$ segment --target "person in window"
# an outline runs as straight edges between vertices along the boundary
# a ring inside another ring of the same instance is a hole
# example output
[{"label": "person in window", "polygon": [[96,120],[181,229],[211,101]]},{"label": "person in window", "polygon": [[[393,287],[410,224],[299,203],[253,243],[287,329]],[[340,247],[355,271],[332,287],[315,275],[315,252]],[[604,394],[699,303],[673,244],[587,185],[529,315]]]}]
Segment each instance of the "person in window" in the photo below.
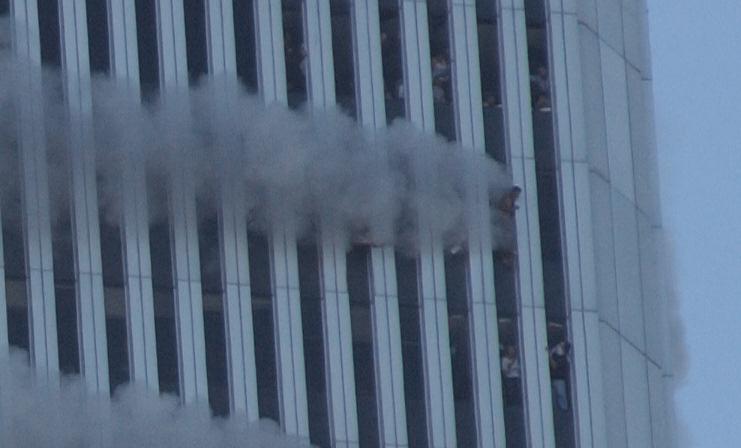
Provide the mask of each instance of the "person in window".
[{"label": "person in window", "polygon": [[563,339],[549,350],[549,364],[551,376],[552,391],[554,404],[560,411],[565,411],[569,409],[569,402],[567,388],[567,381],[569,374],[569,363],[570,343]]},{"label": "person in window", "polygon": [[517,405],[519,396],[518,392],[520,379],[520,368],[517,350],[516,346],[510,344],[505,346],[501,358],[501,367],[503,380],[504,394],[504,401],[506,406]]},{"label": "person in window", "polygon": [[550,111],[550,85],[547,67],[540,65],[530,77],[531,91],[533,95],[533,106],[541,111]]},{"label": "person in window", "polygon": [[433,92],[433,97],[435,102],[441,102],[446,103],[448,100],[447,90],[450,82],[450,65],[449,60],[446,55],[442,54],[432,56],[432,70]]},{"label": "person in window", "polygon": [[483,107],[486,108],[491,108],[496,107],[500,105],[500,101],[497,99],[497,95],[493,92],[489,91],[485,92],[484,91],[483,100]]},{"label": "person in window", "polygon": [[522,191],[520,187],[515,185],[501,197],[497,204],[497,209],[506,215],[513,218],[518,207],[517,202]]}]

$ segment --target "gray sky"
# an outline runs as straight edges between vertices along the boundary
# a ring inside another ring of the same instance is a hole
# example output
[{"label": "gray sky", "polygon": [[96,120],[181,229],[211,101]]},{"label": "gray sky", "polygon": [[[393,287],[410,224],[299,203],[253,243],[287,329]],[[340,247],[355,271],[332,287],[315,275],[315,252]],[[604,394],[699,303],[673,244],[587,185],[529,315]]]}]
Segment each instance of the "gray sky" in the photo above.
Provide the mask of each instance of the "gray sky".
[{"label": "gray sky", "polygon": [[741,0],[648,0],[649,7],[654,71],[654,84],[664,220],[675,244],[677,278],[689,352],[689,372],[678,396],[680,416],[691,432],[693,447],[709,448],[741,446],[741,345],[741,168]]}]

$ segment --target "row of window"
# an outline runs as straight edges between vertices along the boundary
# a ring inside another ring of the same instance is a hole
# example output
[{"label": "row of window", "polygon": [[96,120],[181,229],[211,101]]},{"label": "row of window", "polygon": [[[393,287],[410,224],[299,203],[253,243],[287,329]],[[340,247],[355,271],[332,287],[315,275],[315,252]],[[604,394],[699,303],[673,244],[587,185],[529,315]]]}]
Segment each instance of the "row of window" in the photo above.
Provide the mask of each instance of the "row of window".
[{"label": "row of window", "polygon": [[[526,9],[537,166],[543,266],[549,328],[555,424],[559,448],[575,445],[568,360],[568,323],[560,237],[561,233],[549,80],[547,29],[544,0],[527,0]],[[364,446],[376,446],[379,435],[375,377],[358,373],[374,370],[368,247],[357,246],[348,255],[348,283],[351,299],[352,333],[360,434]],[[462,446],[474,446],[476,437],[471,372],[471,330],[468,305],[468,266],[465,252],[445,256],[446,277],[457,438]],[[503,373],[503,395],[508,446],[519,446],[526,438],[519,364],[520,351],[516,283],[516,247],[494,253],[499,335]],[[311,440],[321,446],[329,446],[329,421],[325,380],[318,250],[315,243],[299,245],[300,279]],[[204,299],[209,397],[215,414],[226,415],[229,409],[227,388],[217,211],[199,208],[199,240]],[[397,253],[396,262],[398,281],[405,388],[410,446],[427,446],[427,428],[417,260]],[[249,234],[250,275],[256,348],[260,416],[279,419],[268,239],[262,234]],[[169,224],[166,217],[150,227],[151,254],[155,294],[157,350],[161,391],[179,392]],[[486,152],[495,159],[506,164],[498,23],[493,1],[477,0],[477,26]],[[120,228],[101,217],[101,241],[104,265],[111,388],[129,380],[125,317],[114,311],[123,309],[123,275]],[[457,139],[448,1],[428,1],[429,42],[436,131],[451,140]],[[53,245],[61,371],[79,373],[74,288],[72,233],[69,215],[55,221]],[[398,0],[379,0],[380,33],[387,121],[407,116],[402,17]],[[308,63],[304,1],[281,0],[288,106],[299,107],[307,101]],[[336,99],[341,108],[355,116],[357,97],[351,0],[330,0]],[[233,0],[237,75],[250,90],[258,90],[254,0]],[[159,80],[155,0],[136,0],[137,33],[141,81],[145,95],[155,93]],[[22,261],[21,226],[5,209],[21,203],[17,193],[2,204],[8,296],[25,297],[25,273]],[[189,78],[193,83],[208,72],[204,0],[184,0]],[[92,71],[110,71],[106,3],[87,0],[90,60]],[[56,2],[38,1],[43,62],[60,66],[59,24]],[[28,330],[24,306],[9,308],[11,342],[28,348]],[[153,196],[164,190],[150,185],[149,191]]]}]

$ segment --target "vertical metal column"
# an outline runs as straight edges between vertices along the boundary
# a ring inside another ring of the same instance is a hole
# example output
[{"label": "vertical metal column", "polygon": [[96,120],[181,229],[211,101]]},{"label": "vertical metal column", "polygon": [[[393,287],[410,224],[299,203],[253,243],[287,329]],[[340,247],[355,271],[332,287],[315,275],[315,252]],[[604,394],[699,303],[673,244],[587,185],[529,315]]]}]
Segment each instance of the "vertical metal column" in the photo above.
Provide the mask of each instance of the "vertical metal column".
[{"label": "vertical metal column", "polygon": [[[377,380],[378,412],[382,416],[380,432],[382,446],[391,447],[407,446],[408,440],[404,389],[401,338],[394,249],[392,246],[371,247],[371,269],[373,297],[371,304]],[[366,127],[379,129],[386,126],[380,28],[379,21],[379,6],[377,0],[352,1],[352,8],[356,46],[355,53],[358,93],[358,118],[361,124]]]},{"label": "vertical metal column", "polygon": [[599,350],[599,323],[594,262],[590,196],[589,168],[584,131],[583,89],[577,12],[575,3],[558,0],[548,2],[550,27],[548,38],[552,52],[551,62],[553,103],[556,116],[555,139],[558,148],[559,182],[562,212],[564,218],[563,253],[567,275],[566,279],[570,335],[573,346],[573,374],[571,387],[575,390],[575,433],[577,445],[582,447],[601,446],[604,442],[604,407],[600,393],[602,365]]},{"label": "vertical metal column", "polygon": [[[333,445],[339,447],[357,447],[359,442],[357,411],[349,298],[347,282],[345,245],[330,223],[322,222],[320,233],[320,259],[321,265],[323,326],[325,334],[324,343],[329,409],[330,432]],[[305,0],[305,31],[308,56],[308,87],[312,107],[319,109],[334,107],[336,101],[330,6],[328,1],[316,0]]]},{"label": "vertical metal column", "polygon": [[[492,244],[490,230],[490,215],[486,179],[474,179],[468,183],[469,192],[474,194],[469,204],[468,229],[468,271],[470,286],[469,309],[475,414],[478,447],[505,447],[504,411],[501,390],[501,377]],[[478,43],[476,7],[476,0],[465,0],[450,3],[452,47],[454,89],[460,145],[485,158],[485,150]]]},{"label": "vertical metal column", "polygon": [[[291,222],[274,223],[270,234],[271,270],[274,276],[273,314],[275,322],[276,350],[281,423],[286,433],[308,439],[309,435],[305,369],[303,348],[296,237]],[[279,102],[287,105],[287,91],[285,67],[281,4],[281,0],[256,0],[257,50],[260,69],[258,73],[262,95],[266,103]]]},{"label": "vertical metal column", "polygon": [[51,233],[49,192],[47,176],[46,141],[42,106],[40,73],[36,72],[41,64],[37,2],[24,0],[13,0],[10,5],[14,23],[14,48],[17,55],[29,65],[28,76],[21,79],[28,91],[37,93],[16,105],[19,119],[18,142],[21,164],[22,181],[23,227],[26,257],[27,289],[29,296],[28,314],[31,363],[39,374],[54,378],[58,376],[59,368]]},{"label": "vertical metal column", "polygon": [[[445,279],[443,246],[441,236],[435,234],[426,226],[425,210],[418,216],[420,233],[419,238],[419,267],[420,277],[422,345],[427,398],[429,442],[433,448],[455,446],[456,442],[455,410],[452,383],[452,373]],[[402,0],[402,37],[404,49],[408,91],[407,108],[410,121],[426,132],[434,133],[435,129],[427,9],[426,0]]]},{"label": "vertical metal column", "polygon": [[[202,296],[194,184],[177,154],[172,154],[175,167],[172,173],[169,198],[173,271],[175,286],[175,317],[178,347],[178,361],[181,399],[186,403],[195,402],[208,402]],[[156,3],[161,87],[166,92],[187,89],[188,82],[184,14],[182,0],[158,0]]]},{"label": "vertical metal column", "polygon": [[[124,264],[127,334],[130,377],[132,381],[156,393],[159,389],[154,316],[154,309],[149,232],[148,203],[144,163],[135,153],[126,153],[124,163],[121,188],[122,196],[122,211],[121,234]],[[127,0],[108,0],[107,8],[109,17],[109,35],[112,76],[129,89],[133,95],[138,95],[140,86],[136,28],[135,3]]]},{"label": "vertical metal column", "polygon": [[109,394],[109,382],[105,312],[100,245],[99,215],[97,201],[96,168],[92,123],[92,97],[90,77],[87,28],[86,5],[85,0],[59,0],[59,10],[62,63],[66,101],[72,123],[69,130],[69,150],[71,174],[71,199],[75,264],[78,340],[80,356],[80,371],[89,390]]},{"label": "vertical metal column", "polygon": [[522,188],[521,206],[516,213],[517,255],[517,289],[519,293],[519,312],[521,317],[520,338],[522,342],[522,375],[525,392],[525,409],[528,446],[552,447],[555,439],[553,425],[550,378],[547,350],[547,341],[538,210],[538,203],[531,116],[527,34],[523,0],[500,0],[501,13],[500,42],[503,68],[503,99],[505,118],[505,127],[514,183]]},{"label": "vertical metal column", "polygon": [[[222,281],[224,289],[224,313],[230,411],[246,415],[248,421],[259,420],[255,356],[255,348],[249,275],[249,264],[245,200],[233,173],[227,173],[221,184],[219,227],[221,250]],[[206,0],[206,22],[209,74],[214,77],[223,78],[228,84],[237,82],[233,8],[232,0]],[[217,95],[222,95],[221,102],[230,115],[238,113],[226,90],[218,90]]]}]

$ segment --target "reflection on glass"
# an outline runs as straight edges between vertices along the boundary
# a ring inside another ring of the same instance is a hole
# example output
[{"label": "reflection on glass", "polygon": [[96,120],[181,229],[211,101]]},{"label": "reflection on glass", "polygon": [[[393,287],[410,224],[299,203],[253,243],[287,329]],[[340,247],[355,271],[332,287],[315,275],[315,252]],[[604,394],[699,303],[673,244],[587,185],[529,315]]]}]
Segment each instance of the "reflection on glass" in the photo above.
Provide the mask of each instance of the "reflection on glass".
[{"label": "reflection on glass", "polygon": [[463,251],[455,253],[446,253],[444,260],[449,327],[453,385],[453,392],[455,404],[456,428],[456,435],[459,446],[476,446],[476,430],[473,391],[472,373],[469,305],[468,272],[467,254]]},{"label": "reflection on glass", "polygon": [[386,118],[389,125],[394,119],[405,117],[405,107],[406,90],[402,52],[401,21],[399,0],[379,0],[380,31],[382,56]]},{"label": "reflection on glass", "polygon": [[256,92],[258,81],[255,36],[255,17],[253,0],[233,0],[234,31],[235,35],[236,63],[238,77],[250,92]]},{"label": "reflection on glass", "polygon": [[423,447],[428,446],[428,434],[423,362],[420,317],[421,310],[418,283],[417,259],[397,252],[395,256],[402,345],[402,355],[404,378],[404,387],[407,421],[408,442],[410,448]]},{"label": "reflection on glass", "polygon": [[347,280],[350,303],[354,369],[356,389],[360,446],[379,446],[379,429],[374,362],[372,317],[371,312],[371,301],[370,268],[369,264],[370,252],[368,247],[355,245],[347,255]]},{"label": "reflection on glass", "polygon": [[307,74],[308,66],[307,49],[304,37],[302,0],[282,0],[284,47],[288,103],[289,107],[296,108],[307,101]]},{"label": "reflection on glass", "polygon": [[454,101],[455,100],[452,87],[452,78],[453,74],[450,47],[448,12],[447,0],[428,0],[428,21],[430,44],[432,83],[433,97],[435,113],[435,124],[436,132],[444,136],[450,141],[456,140],[456,127]]},{"label": "reflection on glass", "polygon": [[273,302],[272,277],[270,261],[269,243],[267,235],[249,232],[248,237],[249,267],[250,284],[252,295],[252,303],[255,349],[255,359],[257,367],[258,402],[259,414],[261,418],[269,418],[280,423],[280,416],[278,392],[275,338],[273,320]]},{"label": "reflection on glass", "polygon": [[298,246],[299,286],[301,305],[303,332],[304,354],[308,400],[310,443],[323,448],[328,448],[332,445],[329,430],[328,399],[326,382],[322,306],[322,296],[320,272],[320,261],[318,248],[315,242],[302,242]]},{"label": "reflection on glass", "polygon": [[569,335],[561,233],[562,229],[559,205],[557,155],[555,144],[555,130],[551,104],[552,100],[550,78],[547,16],[544,0],[526,0],[525,5],[528,39],[528,51],[532,105],[532,116],[537,180],[538,204],[546,318],[548,322],[548,352],[551,382],[554,425],[557,448],[569,448],[575,446],[573,407],[571,395],[571,376]]},{"label": "reflection on glass", "polygon": [[330,6],[332,21],[332,40],[334,64],[335,86],[337,102],[340,108],[351,116],[355,118],[357,105],[355,87],[355,79],[353,25],[350,0],[330,0]]}]

